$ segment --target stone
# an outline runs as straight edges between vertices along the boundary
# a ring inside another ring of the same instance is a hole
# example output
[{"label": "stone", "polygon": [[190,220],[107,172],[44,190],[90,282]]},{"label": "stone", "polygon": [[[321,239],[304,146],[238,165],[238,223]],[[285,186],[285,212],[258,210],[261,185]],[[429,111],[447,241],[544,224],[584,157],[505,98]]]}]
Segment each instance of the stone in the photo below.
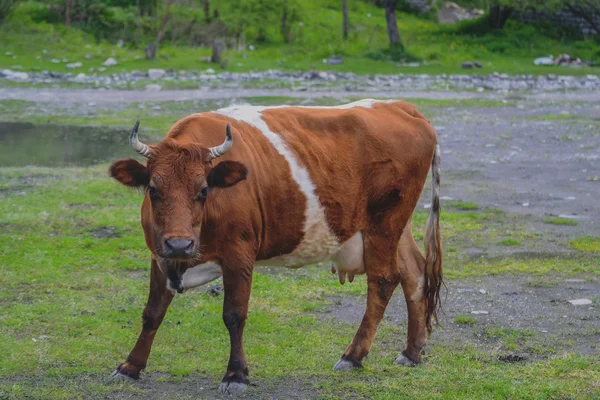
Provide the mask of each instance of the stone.
[{"label": "stone", "polygon": [[535,59],[534,61],[534,65],[539,66],[549,66],[554,65],[554,59],[553,55],[549,55],[548,57],[540,57]]},{"label": "stone", "polygon": [[73,63],[66,64],[67,69],[73,69],[80,68],[84,65],[80,62],[77,62]]},{"label": "stone", "polygon": [[51,59],[51,63],[56,63],[56,64],[60,63],[60,60],[56,59]]},{"label": "stone", "polygon": [[117,61],[112,57],[110,57],[104,61],[103,65],[106,66],[113,66],[117,64]]},{"label": "stone", "polygon": [[162,89],[161,85],[155,84],[149,84],[145,86],[146,91],[160,91]]},{"label": "stone", "polygon": [[474,64],[475,67],[478,68],[483,68],[483,64],[481,62],[477,61],[475,61]]},{"label": "stone", "polygon": [[567,301],[573,305],[588,305],[592,304],[592,301],[584,298],[585,299],[579,299],[569,300]]},{"label": "stone", "polygon": [[85,54],[84,59],[87,60],[91,60],[92,56],[89,54]]},{"label": "stone", "polygon": [[210,74],[214,74],[215,72],[215,70],[211,68],[209,68],[205,70],[205,73]]},{"label": "stone", "polygon": [[107,70],[106,69],[105,67],[99,67],[98,70],[99,72],[103,72]]},{"label": "stone", "polygon": [[339,56],[335,56],[335,55],[328,60],[328,64],[331,65],[335,65],[342,64],[343,62],[343,58]]},{"label": "stone", "polygon": [[474,64],[470,61],[466,61],[461,64],[463,69],[472,69],[474,66]]},{"label": "stone", "polygon": [[163,69],[149,69],[148,72],[148,77],[151,79],[159,79],[165,76],[166,75],[166,71]]},{"label": "stone", "polygon": [[75,82],[82,83],[86,81],[87,77],[84,73],[80,73],[72,80]]},{"label": "stone", "polygon": [[29,74],[24,72],[16,72],[9,69],[4,69],[2,72],[5,78],[12,81],[25,81],[29,79]]},{"label": "stone", "polygon": [[437,16],[438,22],[441,24],[454,24],[460,21],[464,20],[468,20],[475,19],[480,17],[484,14],[483,10],[472,8],[474,9],[464,8],[453,2],[443,2],[440,6]]},{"label": "stone", "polygon": [[488,311],[480,310],[474,310],[476,311],[471,311],[471,314],[476,315],[488,315],[489,313]]}]

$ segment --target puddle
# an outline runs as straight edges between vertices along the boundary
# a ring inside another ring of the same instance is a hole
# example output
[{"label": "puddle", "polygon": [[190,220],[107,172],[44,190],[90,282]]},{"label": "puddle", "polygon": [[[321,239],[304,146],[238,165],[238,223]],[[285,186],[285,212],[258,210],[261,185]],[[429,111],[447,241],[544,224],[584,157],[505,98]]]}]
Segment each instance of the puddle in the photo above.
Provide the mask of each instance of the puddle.
[{"label": "puddle", "polygon": [[82,166],[91,165],[133,155],[128,143],[128,130],[120,128],[90,127],[47,124],[41,125],[26,123],[0,123],[0,167],[33,165],[40,166]]}]

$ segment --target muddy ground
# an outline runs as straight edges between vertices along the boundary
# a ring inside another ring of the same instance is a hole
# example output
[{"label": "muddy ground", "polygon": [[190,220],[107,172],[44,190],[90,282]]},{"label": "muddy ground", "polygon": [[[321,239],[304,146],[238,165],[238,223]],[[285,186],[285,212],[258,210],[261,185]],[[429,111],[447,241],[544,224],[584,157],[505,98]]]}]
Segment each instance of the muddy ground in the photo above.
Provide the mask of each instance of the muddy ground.
[{"label": "muddy ground", "polygon": [[[559,92],[533,95],[519,95],[517,105],[502,107],[442,107],[430,109],[428,115],[438,132],[442,154],[442,195],[447,206],[457,201],[471,202],[481,209],[500,209],[509,216],[494,229],[501,230],[518,223],[522,231],[539,235],[537,240],[514,247],[499,246],[495,243],[465,241],[453,243],[459,256],[456,260],[490,260],[506,257],[577,257],[566,245],[571,238],[600,235],[600,95],[596,93],[562,96]],[[470,345],[484,349],[508,362],[527,362],[567,351],[588,355],[600,355],[600,282],[593,276],[572,278],[552,275],[540,277],[497,275],[447,280],[444,305],[440,320],[443,329],[436,329],[429,345]],[[187,397],[194,395],[214,397],[217,384],[198,377],[187,377],[175,383],[150,373],[140,382],[141,398]],[[331,297],[324,300],[324,308],[316,313],[322,320],[359,325],[365,308],[365,297]],[[200,97],[200,92],[109,92],[93,91],[93,102],[119,104],[133,101],[182,100]],[[247,397],[261,396],[268,392],[270,398],[312,398],[316,382],[275,382],[255,382],[260,386],[249,391]],[[39,101],[92,101],[88,91],[45,90],[34,95],[34,89],[0,89],[0,97]],[[434,92],[410,93],[407,97],[458,99],[502,99],[505,95],[466,92],[447,92],[437,97]],[[406,327],[406,309],[402,294],[399,290],[394,296],[384,318],[390,324]],[[267,95],[303,96],[308,99],[333,93],[281,92],[261,91],[257,93],[247,91],[211,93],[212,98]],[[542,222],[546,216],[559,216],[577,221],[575,226],[551,225]],[[428,183],[419,205],[421,209],[428,208],[430,187]],[[582,298],[592,299],[592,305],[574,306],[567,301]],[[273,273],[273,271],[259,268],[258,273]],[[399,350],[405,339],[401,337],[398,343]],[[518,343],[513,353],[510,343]],[[372,93],[364,93],[366,97],[374,97]],[[126,398],[136,398],[128,392]]]}]

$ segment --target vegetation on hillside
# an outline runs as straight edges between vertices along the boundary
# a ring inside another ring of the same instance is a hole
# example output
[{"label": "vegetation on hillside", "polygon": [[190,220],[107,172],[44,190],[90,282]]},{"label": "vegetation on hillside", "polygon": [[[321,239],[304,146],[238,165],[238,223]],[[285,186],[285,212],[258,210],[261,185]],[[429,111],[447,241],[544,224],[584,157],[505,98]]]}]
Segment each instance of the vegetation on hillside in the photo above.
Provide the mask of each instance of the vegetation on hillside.
[{"label": "vegetation on hillside", "polygon": [[[421,14],[410,12],[402,1],[398,1],[396,16],[400,41],[391,48],[383,1],[363,0],[348,0],[348,37],[344,40],[342,0],[170,0],[163,2],[151,0],[42,0],[18,2],[0,26],[0,67],[20,66],[25,70],[43,70],[66,71],[63,60],[83,62],[84,72],[91,67],[99,67],[109,55],[118,59],[118,65],[109,69],[107,73],[124,70],[153,68],[198,69],[210,68],[237,71],[272,69],[296,70],[323,69],[354,71],[360,73],[443,73],[462,72],[460,65],[465,60],[479,60],[485,68],[475,72],[540,73],[595,73],[587,69],[533,67],[533,58],[553,54],[567,53],[593,63],[600,60],[598,39],[584,40],[575,33],[552,26],[530,26],[509,19],[501,30],[490,27],[487,15],[479,20],[462,22],[456,25],[438,25],[431,13]],[[223,40],[226,48],[223,59],[213,66],[206,63],[215,40]],[[323,65],[333,55],[343,57],[343,63],[338,65]],[[145,60],[152,44],[156,53],[155,60]],[[421,68],[410,68],[403,64],[419,60]],[[464,0],[463,3],[477,5],[476,1]]]}]

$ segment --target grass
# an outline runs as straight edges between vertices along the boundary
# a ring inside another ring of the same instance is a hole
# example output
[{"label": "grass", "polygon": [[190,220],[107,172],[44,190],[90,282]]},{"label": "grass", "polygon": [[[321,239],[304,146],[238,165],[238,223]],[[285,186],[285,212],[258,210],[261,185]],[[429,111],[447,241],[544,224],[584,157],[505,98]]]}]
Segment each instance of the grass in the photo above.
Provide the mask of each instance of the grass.
[{"label": "grass", "polygon": [[475,318],[471,317],[472,316],[459,315],[457,317],[456,315],[455,321],[457,324],[468,325],[474,325],[476,322]]},{"label": "grass", "polygon": [[477,210],[481,207],[475,203],[466,201],[453,201],[455,202],[450,202],[448,205],[453,208],[464,211],[468,211]]},{"label": "grass", "polygon": [[[63,25],[40,22],[29,5],[23,4],[17,8],[0,29],[0,68],[22,67],[24,71],[50,70],[70,73],[62,59],[83,62],[83,67],[74,71],[88,73],[91,67],[93,73],[108,74],[153,68],[172,68],[176,70],[204,70],[208,68],[238,72],[274,69],[297,70],[325,69],[335,71],[349,71],[361,74],[383,73],[432,74],[477,74],[497,71],[512,74],[558,74],[585,75],[599,72],[597,67],[570,68],[533,66],[533,59],[542,55],[568,53],[584,59],[598,59],[597,45],[592,41],[575,41],[547,37],[535,28],[510,21],[504,30],[479,34],[467,33],[470,22],[454,26],[442,26],[431,20],[404,13],[398,13],[397,19],[403,43],[410,54],[424,61],[418,68],[408,67],[387,59],[388,43],[383,9],[372,6],[369,1],[350,3],[351,30],[349,40],[341,40],[341,4],[335,0],[298,0],[295,4],[301,11],[301,20],[294,24],[294,42],[290,45],[284,44],[275,23],[267,25],[267,40],[259,43],[252,34],[262,22],[255,26],[246,25],[247,44],[255,46],[255,50],[227,51],[225,66],[199,61],[210,54],[210,49],[203,47],[189,47],[166,41],[160,46],[157,59],[152,61],[143,59],[143,42],[138,46],[129,44],[121,47],[105,41],[98,41],[91,35],[74,28],[66,29]],[[215,1],[210,4],[219,9],[225,22],[236,17],[236,12],[223,1]],[[467,60],[479,60],[484,65],[483,69],[464,70],[460,64]],[[101,73],[97,70],[108,56],[116,58],[118,64]],[[322,62],[333,55],[343,56],[344,62],[338,65],[327,65]],[[62,60],[53,64],[53,59]]]},{"label": "grass", "polygon": [[511,246],[509,247],[519,246],[521,245],[521,241],[517,239],[513,238],[505,238],[497,243],[503,246]]},{"label": "grass", "polygon": [[577,221],[572,219],[560,217],[555,217],[549,216],[544,218],[544,223],[549,224],[567,226],[575,226],[579,223]]},{"label": "grass", "polygon": [[[148,264],[139,222],[140,195],[107,179],[104,165],[90,168],[0,168],[3,196],[0,200],[0,251],[4,256],[0,266],[1,306],[0,353],[5,355],[0,366],[0,395],[15,398],[96,398],[118,393],[145,395],[140,385],[107,385],[104,378],[126,355],[140,330],[139,320],[147,292]],[[592,398],[597,391],[592,383],[600,379],[596,358],[565,353],[524,365],[504,365],[486,351],[468,346],[437,345],[429,352],[425,364],[417,369],[399,370],[388,361],[400,348],[405,329],[385,322],[364,370],[344,378],[330,370],[357,327],[322,315],[330,296],[364,296],[365,280],[360,277],[351,285],[340,286],[325,266],[312,266],[292,274],[255,274],[245,345],[254,381],[288,383],[289,377],[308,383],[313,396],[337,397],[342,394],[395,399],[401,387],[403,396],[422,398],[502,397],[529,398],[563,397]],[[221,320],[222,299],[198,290],[177,297],[159,332],[147,372],[166,374],[166,382],[185,382],[186,377],[205,379],[214,387],[223,373],[228,353],[228,338]],[[504,260],[494,263],[480,262],[457,266],[450,257],[447,261],[447,278],[459,277],[461,268],[472,276],[512,272],[525,274],[570,273],[576,261],[552,260]],[[442,213],[445,239],[479,229],[487,213]],[[503,329],[487,329],[484,334],[510,348],[528,335]],[[415,231],[422,231],[426,215],[422,211],[415,216]],[[111,238],[92,234],[105,227],[114,229]],[[590,266],[575,272],[597,274],[599,268]],[[456,318],[457,323],[471,324],[470,316]]]},{"label": "grass", "polygon": [[569,242],[569,247],[583,252],[596,253],[600,253],[600,237],[586,236],[587,237],[578,238],[573,240]]}]

